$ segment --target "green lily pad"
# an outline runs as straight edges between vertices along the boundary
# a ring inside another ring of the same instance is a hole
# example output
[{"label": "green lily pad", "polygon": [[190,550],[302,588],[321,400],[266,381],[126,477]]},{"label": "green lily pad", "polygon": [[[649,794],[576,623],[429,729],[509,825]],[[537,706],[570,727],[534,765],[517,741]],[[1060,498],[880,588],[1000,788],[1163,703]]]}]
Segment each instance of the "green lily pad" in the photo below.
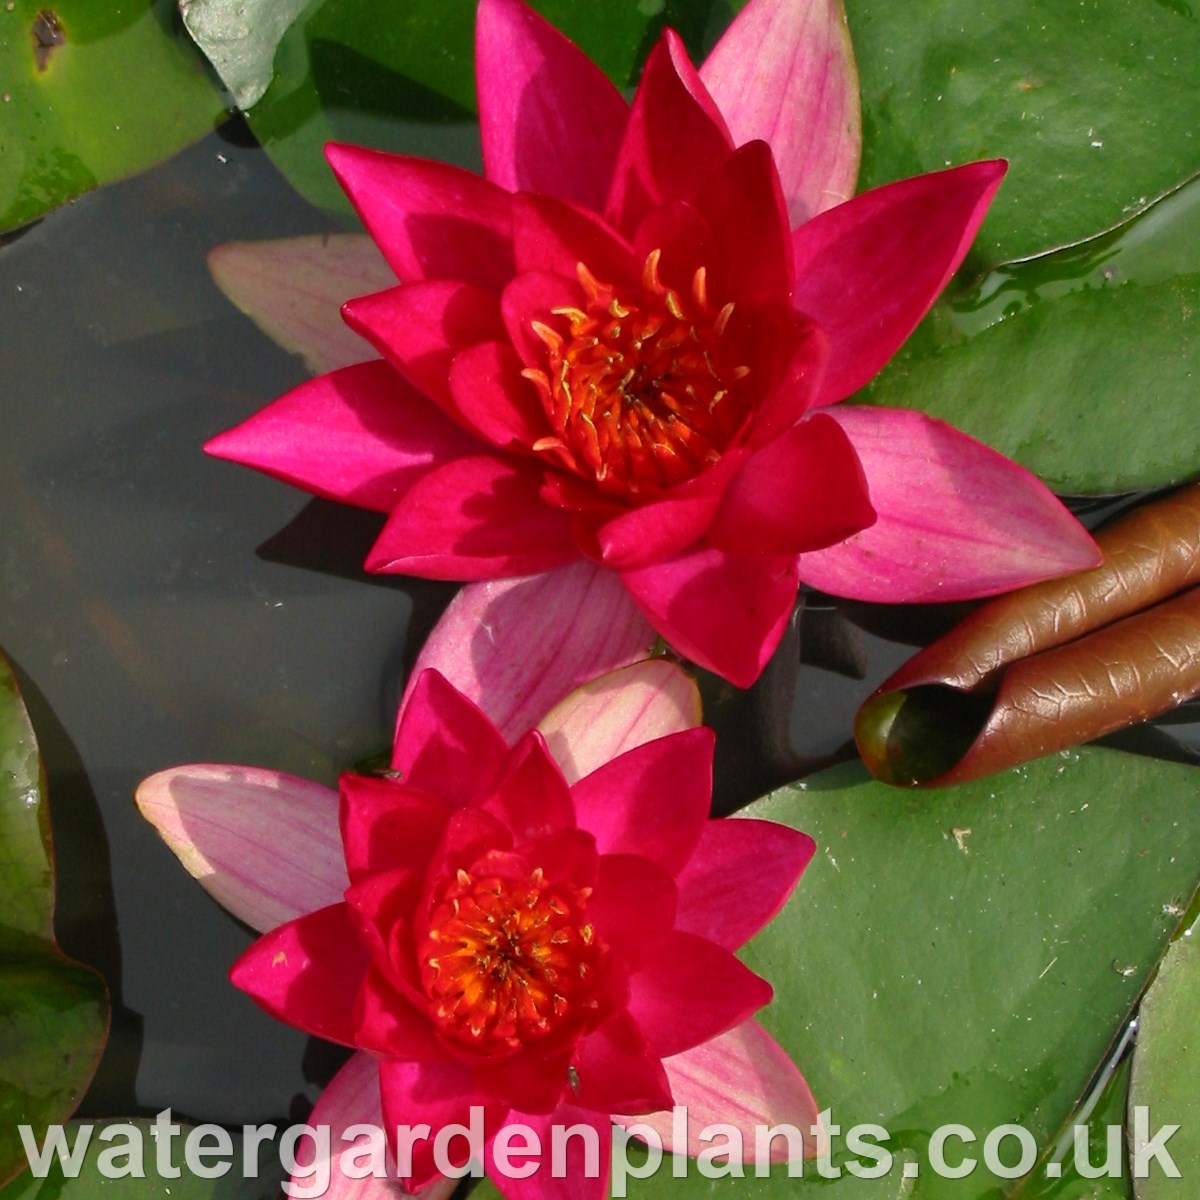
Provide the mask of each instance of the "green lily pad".
[{"label": "green lily pad", "polygon": [[0,1183],[24,1169],[24,1154],[17,1127],[22,1122],[40,1131],[49,1124],[65,1120],[76,1107],[97,1066],[107,1034],[109,1010],[106,988],[97,973],[65,957],[56,947],[53,930],[54,874],[43,773],[33,732],[8,662],[0,655],[0,1065]]},{"label": "green lily pad", "polygon": [[[29,1170],[0,1192],[1,1200],[109,1200],[116,1196],[126,1200],[275,1200],[283,1174],[273,1140],[265,1141],[247,1172],[242,1136],[165,1118],[163,1140],[157,1143],[152,1131],[156,1121],[138,1118],[94,1122],[69,1121],[63,1131],[63,1149],[72,1163],[66,1172],[60,1155],[52,1157],[49,1148],[39,1140],[39,1150],[46,1151],[46,1162],[36,1175]],[[209,1177],[196,1173],[187,1160],[187,1144],[191,1139],[194,1160],[204,1171],[215,1172],[228,1163],[223,1173]],[[140,1177],[131,1173],[135,1164],[144,1174]]]},{"label": "green lily pad", "polygon": [[1032,0],[987,0],[965,5],[956,0],[933,0],[917,5],[881,0],[845,0],[861,78],[864,113],[864,155],[859,189],[978,158],[1007,156],[1012,167],[971,254],[977,268],[1041,252],[1111,228],[1194,172],[1200,164],[1200,10],[1193,0],[1130,0],[1122,4],[1047,4]]},{"label": "green lily pad", "polygon": [[105,0],[17,0],[0,6],[0,232],[20,226],[92,188],[149,167],[210,131],[224,112],[222,97],[193,46],[173,31],[177,17],[171,0],[121,5]]},{"label": "green lily pad", "polygon": [[[324,208],[349,213],[349,207],[325,165],[321,147],[331,139],[479,167],[478,133],[475,117],[474,50],[475,0],[441,0],[437,5],[411,0],[313,0],[283,35],[274,58],[274,80],[247,115],[252,129],[286,177],[306,196]],[[582,4],[572,0],[535,0],[533,6],[587,51],[621,87],[632,83],[653,38],[668,21],[695,40],[702,39],[710,10],[726,11],[717,0],[609,0],[604,4]]]},{"label": "green lily pad", "polygon": [[1200,474],[1200,443],[1195,436],[1196,381],[1200,378],[1200,180],[1193,180],[1139,217],[1109,233],[1067,249],[988,272],[976,285],[939,303],[908,344],[860,398],[868,402],[919,409],[945,419],[1028,467],[1061,493],[1100,494],[1170,485]]},{"label": "green lily pad", "polygon": [[1153,1132],[1166,1123],[1180,1126],[1165,1146],[1179,1171],[1179,1178],[1172,1178],[1152,1163],[1142,1179],[1134,1179],[1137,1200],[1181,1200],[1195,1196],[1200,1173],[1200,963],[1200,944],[1186,937],[1173,944],[1141,1008],[1138,1044],[1135,1054],[1130,1104],[1148,1108],[1148,1126]]},{"label": "green lily pad", "polygon": [[[1192,769],[1101,749],[1083,749],[955,789],[918,795],[870,781],[858,765],[835,768],[753,804],[745,813],[807,830],[819,851],[785,910],[744,950],[745,961],[775,986],[775,1001],[760,1017],[805,1072],[818,1102],[843,1129],[873,1121],[889,1132],[896,1161],[891,1174],[870,1181],[849,1175],[844,1142],[835,1143],[831,1162],[842,1178],[822,1181],[811,1162],[799,1180],[777,1166],[768,1178],[705,1180],[692,1163],[686,1179],[673,1179],[667,1166],[645,1181],[629,1180],[630,1196],[780,1198],[812,1195],[840,1200],[998,1200],[1026,1187],[985,1170],[981,1145],[988,1131],[1012,1122],[1027,1128],[1045,1163],[1170,936],[1196,884],[1200,835]],[[969,1147],[950,1141],[945,1159],[977,1158],[980,1165],[963,1180],[939,1178],[927,1158],[931,1132],[948,1122],[968,1126],[980,1140]],[[915,1164],[918,1178],[902,1178],[903,1162]],[[1099,1195],[1121,1195],[1108,1179]],[[1046,1178],[1040,1164],[1029,1182]]]}]

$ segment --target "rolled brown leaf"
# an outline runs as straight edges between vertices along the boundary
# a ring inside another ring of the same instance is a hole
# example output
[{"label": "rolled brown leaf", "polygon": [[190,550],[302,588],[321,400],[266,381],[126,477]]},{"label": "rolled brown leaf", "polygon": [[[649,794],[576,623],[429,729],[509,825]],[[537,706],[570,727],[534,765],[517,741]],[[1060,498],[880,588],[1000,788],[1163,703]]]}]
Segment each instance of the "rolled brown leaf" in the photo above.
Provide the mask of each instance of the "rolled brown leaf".
[{"label": "rolled brown leaf", "polygon": [[1105,526],[1096,537],[1106,556],[1102,566],[1068,577],[1035,585],[988,602],[895,672],[859,710],[854,733],[863,759],[878,778],[905,786],[938,786],[964,782],[1097,737],[1156,715],[1200,693],[1200,540],[1200,487],[1197,483]]}]

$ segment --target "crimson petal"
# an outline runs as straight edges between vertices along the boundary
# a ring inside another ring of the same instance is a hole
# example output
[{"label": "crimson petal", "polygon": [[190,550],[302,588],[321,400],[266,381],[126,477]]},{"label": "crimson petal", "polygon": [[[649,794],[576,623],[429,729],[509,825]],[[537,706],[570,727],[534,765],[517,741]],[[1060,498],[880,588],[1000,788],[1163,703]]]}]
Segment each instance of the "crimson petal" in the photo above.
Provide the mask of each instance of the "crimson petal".
[{"label": "crimson petal", "polygon": [[733,149],[724,123],[674,35],[669,32],[649,54],[635,98],[615,170],[606,210],[609,221],[626,236],[632,236],[651,209],[674,200],[692,200]]},{"label": "crimson petal", "polygon": [[724,949],[694,934],[676,932],[664,941],[645,967],[629,976],[629,1010],[654,1054],[665,1057],[683,1052],[736,1026],[772,1000],[772,987]]},{"label": "crimson petal", "polygon": [[1004,160],[991,160],[926,174],[867,191],[801,225],[793,234],[795,269],[794,306],[820,325],[830,342],[830,362],[817,403],[835,404],[865,385],[893,355],[933,303],[963,259],[1007,168]]},{"label": "crimson petal", "polygon": [[476,69],[483,157],[487,177],[509,191],[527,190],[568,198],[597,210],[602,207],[628,116],[627,103],[602,71],[561,33],[519,0],[482,0],[478,7],[476,37]]},{"label": "crimson petal", "polygon": [[677,889],[669,872],[648,858],[637,854],[606,854],[601,856],[594,891],[588,901],[586,913],[589,924],[594,924],[601,940],[632,970],[652,956],[659,941],[671,931],[676,923]]},{"label": "crimson petal", "polygon": [[676,925],[680,931],[694,933],[732,951],[740,947],[782,908],[812,856],[815,845],[810,837],[775,822],[734,818],[708,822],[689,862],[677,877],[679,895]]},{"label": "crimson petal", "polygon": [[471,580],[530,574],[561,566],[577,557],[569,514],[547,507],[539,496],[540,474],[496,457],[480,456],[456,460],[428,474],[409,490],[390,518],[367,560],[368,571],[409,574],[432,579]]},{"label": "crimson petal", "polygon": [[731,554],[796,554],[833,545],[875,523],[875,512],[868,497],[867,480],[851,441],[836,421],[819,412],[791,428],[753,454],[732,481],[707,535],[711,543]]},{"label": "crimson petal", "polygon": [[453,415],[447,379],[453,355],[473,344],[504,335],[495,294],[471,285],[442,280],[407,284],[348,301],[341,310],[348,325],[375,346],[417,388],[434,399]]},{"label": "crimson petal", "polygon": [[374,872],[399,868],[422,870],[439,842],[452,809],[447,802],[393,779],[344,773],[340,781],[341,806],[340,821],[343,848],[350,880],[355,882]]},{"label": "crimson petal", "polygon": [[465,806],[491,785],[510,753],[506,742],[483,712],[433,668],[420,672],[397,721],[391,765],[410,786],[443,797],[455,806]]},{"label": "crimson petal", "polygon": [[610,283],[635,282],[639,279],[631,246],[593,213],[550,197],[528,194],[513,196],[513,233],[516,271],[547,271],[574,281],[578,278],[577,265],[582,262],[599,281]]},{"label": "crimson petal", "polygon": [[371,361],[347,367],[301,384],[241,424],[209,440],[204,449],[213,456],[247,465],[320,496],[382,512],[390,512],[413,484],[439,464],[478,451],[479,443],[419,394],[382,361]]},{"label": "crimson petal", "polygon": [[[518,1154],[518,1146],[524,1142],[512,1141],[512,1157],[505,1156],[504,1164],[498,1163],[495,1138],[487,1146],[487,1173],[498,1191],[509,1200],[606,1200],[609,1194],[612,1144],[612,1126],[608,1115],[563,1104],[548,1114],[532,1114],[516,1111],[509,1113],[508,1123],[532,1131],[543,1151],[537,1170],[525,1178],[518,1178],[512,1169],[532,1160]],[[553,1171],[554,1161],[547,1149],[560,1142],[563,1146],[563,1160],[560,1171]],[[594,1145],[596,1154],[588,1153]]]},{"label": "crimson petal", "polygon": [[795,557],[769,557],[760,559],[730,555],[712,546],[702,546],[664,562],[625,572],[620,577],[649,622],[685,657],[719,674],[737,686],[746,688],[757,678],[781,638],[796,599],[799,578]]},{"label": "crimson petal", "polygon": [[355,1045],[356,1030],[353,1014],[358,994],[369,964],[369,954],[359,938],[356,923],[345,904],[338,903],[305,915],[262,936],[236,961],[229,974],[232,984],[250,995],[269,1014],[308,1033],[346,1045]]},{"label": "crimson petal", "polygon": [[510,197],[507,192],[475,174],[444,163],[370,150],[350,145],[329,144],[325,152],[334,173],[390,265],[402,282],[424,279],[450,279],[498,290],[512,273]]},{"label": "crimson petal", "polygon": [[500,447],[515,445],[529,446],[550,433],[550,426],[533,386],[521,375],[522,364],[512,346],[505,342],[483,342],[456,355],[450,370],[449,383],[453,406],[461,421],[486,441]]},{"label": "crimson petal", "polygon": [[577,782],[571,789],[578,826],[594,835],[600,855],[629,853],[644,856],[674,874],[687,862],[707,821],[710,806],[713,733],[702,727],[683,731],[644,744],[617,757]]},{"label": "crimson petal", "polygon": [[671,1107],[672,1101],[671,1090],[660,1057],[650,1050],[636,1023],[626,1014],[620,1014],[601,1025],[578,1044],[573,1062],[579,1086],[573,1091],[578,1104],[606,1113],[649,1111]]},{"label": "crimson petal", "polygon": [[716,254],[708,266],[708,289],[718,303],[787,303],[792,291],[791,235],[782,189],[770,148],[762,141],[751,142],[734,152],[702,188],[693,203],[712,231]]},{"label": "crimson petal", "polygon": [[515,746],[483,807],[504,822],[512,832],[516,845],[575,827],[575,814],[567,784],[539,733],[531,731]]}]

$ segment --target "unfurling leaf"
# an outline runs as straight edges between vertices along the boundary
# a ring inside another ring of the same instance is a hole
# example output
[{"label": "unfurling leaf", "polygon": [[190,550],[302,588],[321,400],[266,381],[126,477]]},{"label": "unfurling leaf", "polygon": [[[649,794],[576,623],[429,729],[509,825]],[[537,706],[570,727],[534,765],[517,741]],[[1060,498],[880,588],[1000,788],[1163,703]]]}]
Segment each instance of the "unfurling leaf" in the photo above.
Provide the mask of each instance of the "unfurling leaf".
[{"label": "unfurling leaf", "polygon": [[1105,528],[1097,537],[1106,561],[1098,568],[1019,590],[981,606],[951,632],[918,654],[884,683],[859,711],[855,732],[861,755],[877,778],[904,786],[961,783],[1091,739],[1156,715],[1200,693],[1200,531],[1200,483],[1144,507]]}]

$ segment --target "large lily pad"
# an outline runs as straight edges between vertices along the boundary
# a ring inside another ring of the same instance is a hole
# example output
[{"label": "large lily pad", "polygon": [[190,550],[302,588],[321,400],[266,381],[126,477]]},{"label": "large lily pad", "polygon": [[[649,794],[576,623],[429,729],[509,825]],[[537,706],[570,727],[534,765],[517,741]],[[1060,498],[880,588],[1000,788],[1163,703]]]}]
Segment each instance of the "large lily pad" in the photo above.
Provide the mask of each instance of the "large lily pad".
[{"label": "large lily pad", "polygon": [[1042,252],[1114,226],[1200,167],[1200,27],[1195,4],[1178,0],[1130,0],[1121,4],[1044,3],[1039,0],[929,0],[917,5],[884,0],[845,0],[859,66],[864,108],[864,153],[860,188],[982,157],[1009,157],[1011,170],[971,254],[978,267]]},{"label": "large lily pad", "polygon": [[102,0],[15,0],[0,7],[0,232],[17,227],[89,189],[149,167],[210,131],[224,111],[222,97],[193,46],[173,29],[177,18],[171,0],[123,4]]},{"label": "large lily pad", "polygon": [[[866,780],[860,766],[837,768],[753,804],[746,813],[802,828],[816,838],[819,850],[787,908],[746,948],[745,960],[774,983],[777,997],[762,1018],[806,1073],[818,1101],[843,1128],[874,1121],[890,1132],[896,1163],[892,1173],[874,1181],[843,1177],[824,1182],[808,1164],[803,1180],[789,1179],[782,1167],[764,1179],[707,1180],[692,1167],[686,1179],[671,1179],[667,1168],[629,1189],[633,1196],[837,1197],[990,1200],[1018,1194],[1019,1182],[997,1178],[984,1168],[980,1144],[948,1149],[950,1162],[966,1152],[981,1162],[970,1176],[954,1181],[934,1176],[925,1157],[931,1132],[947,1122],[969,1126],[979,1137],[1007,1122],[1026,1126],[1047,1158],[1163,949],[1197,881],[1200,815],[1195,805],[1196,774],[1189,768],[1098,749],[1084,749],[956,789],[915,795]],[[918,1178],[903,1179],[902,1162],[916,1163]],[[1116,1179],[1100,1195],[1121,1194]]]},{"label": "large lily pad", "polygon": [[948,420],[1025,465],[1058,490],[1078,494],[1097,494],[1166,486],[1200,474],[1200,441],[1195,436],[1196,379],[1200,378],[1200,180],[1193,180],[1139,217],[1106,234],[1061,251],[991,271],[969,289],[941,302],[903,351],[863,394],[872,403],[918,408]]},{"label": "large lily pad", "polygon": [[93,971],[66,958],[56,947],[53,930],[54,873],[43,775],[33,732],[8,662],[0,655],[0,1183],[22,1170],[25,1158],[16,1125],[23,1122],[40,1131],[48,1124],[65,1120],[76,1107],[95,1070],[107,1033],[109,1010],[105,985]]},{"label": "large lily pad", "polygon": [[1135,1179],[1137,1200],[1183,1200],[1195,1196],[1200,1173],[1200,963],[1200,945],[1188,937],[1174,943],[1142,1005],[1130,1100],[1131,1106],[1144,1106],[1148,1111],[1148,1128],[1154,1132],[1167,1123],[1180,1126],[1165,1146],[1180,1174],[1177,1179],[1166,1174],[1159,1165],[1149,1164],[1143,1178]]}]

